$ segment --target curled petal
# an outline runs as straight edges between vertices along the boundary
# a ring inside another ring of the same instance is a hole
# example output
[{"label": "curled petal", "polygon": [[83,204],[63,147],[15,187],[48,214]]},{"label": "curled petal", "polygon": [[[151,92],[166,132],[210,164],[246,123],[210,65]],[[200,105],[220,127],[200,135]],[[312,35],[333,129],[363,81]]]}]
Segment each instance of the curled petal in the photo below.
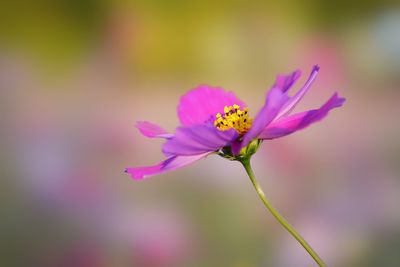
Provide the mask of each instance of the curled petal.
[{"label": "curled petal", "polygon": [[305,128],[313,123],[318,121],[324,118],[328,113],[331,109],[342,106],[345,100],[346,99],[339,97],[336,92],[325,104],[318,109],[312,110],[307,111],[284,117],[273,122],[266,127],[259,137],[261,139],[273,139],[288,135],[294,132]]},{"label": "curled petal", "polygon": [[151,138],[163,138],[168,139],[173,137],[173,134],[168,133],[168,132],[159,126],[150,122],[146,121],[138,121],[135,126],[136,126],[141,133],[145,136]]},{"label": "curled petal", "polygon": [[244,136],[242,142],[231,147],[234,154],[238,154],[243,147],[247,146],[248,143],[258,136],[271,121],[273,121],[282,107],[286,102],[288,98],[287,94],[279,87],[274,86],[268,93],[267,95],[265,104],[256,116],[254,120],[251,128]]},{"label": "curled petal", "polygon": [[201,125],[196,125],[185,127],[181,127],[177,128],[176,132],[173,138],[169,139],[163,146],[163,150],[164,154],[169,155],[194,155],[203,153],[208,152],[212,152],[218,150],[223,147],[229,145],[232,141],[238,137],[238,133],[233,129],[225,131],[221,131],[211,125],[207,124]]},{"label": "curled petal", "polygon": [[210,121],[214,121],[216,113],[223,113],[224,109],[224,106],[231,106],[235,104],[239,105],[241,107],[245,107],[245,103],[235,96],[234,93],[225,91],[221,88],[204,85],[201,85],[193,89],[181,97],[177,110],[178,115],[182,125],[186,126],[200,124]]},{"label": "curled petal", "polygon": [[287,75],[283,74],[277,75],[275,83],[273,87],[277,87],[281,89],[283,92],[287,92],[292,86],[300,77],[301,76],[301,72],[300,70],[296,70],[290,74]]},{"label": "curled petal", "polygon": [[287,101],[280,111],[276,118],[277,119],[291,112],[297,104],[303,97],[307,92],[317,75],[319,70],[319,66],[315,65],[313,68],[311,73],[308,79],[303,87],[292,97]]},{"label": "curled petal", "polygon": [[170,171],[186,166],[195,162],[207,156],[210,153],[204,153],[196,155],[188,156],[173,156],[163,161],[156,165],[152,166],[132,168],[125,168],[125,172],[130,174],[134,180],[139,180],[151,176],[158,174],[164,173]]}]

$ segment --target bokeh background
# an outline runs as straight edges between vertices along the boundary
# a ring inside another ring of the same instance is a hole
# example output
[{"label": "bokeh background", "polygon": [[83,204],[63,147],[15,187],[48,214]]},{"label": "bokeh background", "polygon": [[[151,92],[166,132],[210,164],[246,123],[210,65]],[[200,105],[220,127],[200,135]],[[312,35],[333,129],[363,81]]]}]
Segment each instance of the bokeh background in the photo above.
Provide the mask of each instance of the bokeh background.
[{"label": "bokeh background", "polygon": [[161,141],[145,139],[133,126],[136,120],[154,121],[173,131],[178,122],[175,111],[180,95],[199,84],[208,84],[232,90],[249,105],[254,115],[263,102],[266,90],[272,85],[276,74],[302,68],[303,76],[296,89],[303,83],[314,63],[322,66],[317,80],[298,110],[319,107],[335,90],[348,99],[343,108],[334,110],[324,121],[283,139],[264,143],[253,160],[254,169],[270,200],[303,235],[330,266],[400,267],[400,106],[400,7],[398,1],[381,0],[367,1],[179,1],[44,0],[34,1],[0,1],[0,115],[1,120],[0,241],[0,266],[86,267],[124,266],[145,267],[249,267],[270,266],[283,267],[315,265],[303,249],[265,210],[240,165],[213,155],[189,167],[139,182],[122,173],[125,167],[148,165],[162,160]]}]

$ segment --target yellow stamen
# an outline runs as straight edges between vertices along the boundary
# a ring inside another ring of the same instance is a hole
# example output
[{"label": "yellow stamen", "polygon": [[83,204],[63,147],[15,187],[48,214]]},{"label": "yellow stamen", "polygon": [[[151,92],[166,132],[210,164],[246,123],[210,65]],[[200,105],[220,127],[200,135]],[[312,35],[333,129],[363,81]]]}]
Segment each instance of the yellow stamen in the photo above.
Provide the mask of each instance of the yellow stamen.
[{"label": "yellow stamen", "polygon": [[254,118],[249,118],[247,107],[242,110],[239,108],[241,107],[235,104],[232,106],[224,106],[224,114],[222,115],[219,113],[216,114],[216,118],[214,122],[214,126],[220,130],[225,131],[233,128],[241,135],[245,134],[251,127]]}]

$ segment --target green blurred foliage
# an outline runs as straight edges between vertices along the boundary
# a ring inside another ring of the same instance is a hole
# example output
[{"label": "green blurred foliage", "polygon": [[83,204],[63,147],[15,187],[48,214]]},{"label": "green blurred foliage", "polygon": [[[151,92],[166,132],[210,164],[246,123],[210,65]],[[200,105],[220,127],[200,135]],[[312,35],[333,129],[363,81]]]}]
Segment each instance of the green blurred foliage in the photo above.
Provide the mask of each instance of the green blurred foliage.
[{"label": "green blurred foliage", "polygon": [[219,47],[228,42],[246,42],[246,40],[235,40],[235,35],[247,37],[247,42],[254,44],[260,43],[259,47],[239,48],[233,44],[225,49],[237,49],[243,57],[250,57],[255,54],[271,53],[268,49],[269,36],[256,36],[263,33],[254,32],[254,24],[258,24],[262,27],[273,27],[277,30],[273,37],[279,36],[279,30],[291,30],[293,35],[298,35],[307,30],[339,31],[350,23],[366,20],[384,8],[395,5],[397,1],[390,0],[380,1],[252,1],[237,0],[233,1],[137,1],[55,0],[26,1],[20,0],[10,1],[2,0],[0,12],[0,26],[1,46],[13,50],[17,50],[31,55],[50,70],[65,69],[65,64],[70,67],[85,55],[104,41],[110,20],[122,13],[127,16],[127,23],[134,28],[134,40],[129,46],[132,51],[128,56],[136,71],[141,71],[143,75],[149,72],[173,72],[189,75],[194,72],[205,72],[208,64],[201,64],[208,53],[213,53],[213,49],[219,51],[224,48]]}]

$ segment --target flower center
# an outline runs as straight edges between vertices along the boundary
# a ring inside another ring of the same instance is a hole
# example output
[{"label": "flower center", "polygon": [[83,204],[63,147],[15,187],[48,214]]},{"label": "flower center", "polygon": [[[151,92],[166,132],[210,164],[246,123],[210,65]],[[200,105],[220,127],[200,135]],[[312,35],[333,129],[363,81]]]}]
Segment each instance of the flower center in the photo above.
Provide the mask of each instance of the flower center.
[{"label": "flower center", "polygon": [[232,128],[234,129],[241,135],[245,134],[251,127],[254,118],[249,118],[248,112],[248,108],[240,109],[240,106],[235,104],[232,106],[224,106],[224,116],[219,113],[216,114],[216,118],[214,122],[214,126],[218,129],[222,131],[228,130]]}]

